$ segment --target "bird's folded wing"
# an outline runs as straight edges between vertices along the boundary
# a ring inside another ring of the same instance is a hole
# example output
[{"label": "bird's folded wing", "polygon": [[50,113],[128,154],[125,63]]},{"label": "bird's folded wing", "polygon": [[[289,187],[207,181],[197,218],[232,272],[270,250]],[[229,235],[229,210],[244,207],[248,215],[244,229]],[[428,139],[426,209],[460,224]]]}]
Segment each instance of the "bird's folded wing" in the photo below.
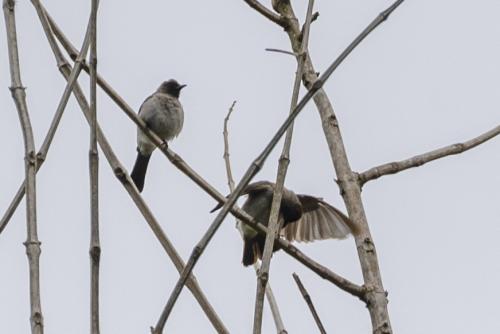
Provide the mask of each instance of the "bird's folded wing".
[{"label": "bird's folded wing", "polygon": [[287,224],[280,232],[280,235],[291,241],[308,242],[316,240],[331,239],[342,239],[348,236],[351,232],[352,223],[347,216],[337,209],[322,200],[322,199],[306,195],[297,195],[303,207],[303,214],[301,218],[295,222]]}]

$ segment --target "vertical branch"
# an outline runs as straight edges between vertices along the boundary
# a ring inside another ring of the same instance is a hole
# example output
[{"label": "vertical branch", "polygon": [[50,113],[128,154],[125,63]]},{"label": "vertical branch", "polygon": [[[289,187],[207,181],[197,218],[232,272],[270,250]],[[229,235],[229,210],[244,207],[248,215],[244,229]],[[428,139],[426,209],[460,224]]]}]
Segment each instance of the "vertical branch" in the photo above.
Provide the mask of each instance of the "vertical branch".
[{"label": "vertical branch", "polygon": [[[190,274],[224,219],[235,204],[237,199],[248,184],[261,169],[269,155],[288,128],[305,106],[322,88],[325,82],[329,79],[331,75],[355,48],[399,6],[404,0],[398,0],[393,5],[383,12],[365,28],[345,50],[334,60],[320,77],[310,86],[308,91],[289,115],[262,151],[253,161],[234,190],[226,200],[219,213],[211,224],[202,238],[196,245],[167,302],[153,331],[155,333],[161,333],[166,322]],[[379,317],[377,322],[382,321],[380,330],[390,329],[390,324],[383,319],[383,317]],[[384,291],[375,288],[372,292],[385,295]],[[276,0],[280,4],[291,4],[286,0]],[[372,248],[366,252],[373,250],[373,246],[370,240],[368,246]],[[352,181],[357,184],[354,176]],[[164,144],[159,147],[164,150]],[[387,316],[388,321],[388,312],[384,312]],[[377,313],[371,313],[373,316]],[[296,36],[300,35],[299,31]]]},{"label": "vertical branch", "polygon": [[[86,33],[80,53],[76,52],[76,58],[75,65],[69,76],[65,89],[61,98],[46,136],[36,156],[37,161],[36,166],[37,173],[44,162],[65,108],[71,94],[72,88],[82,70],[82,66],[88,50],[90,42],[90,25]],[[11,203],[6,211],[0,221],[0,234],[4,230],[25,194],[25,180],[18,190]],[[60,50],[51,43],[52,50],[56,55],[58,68],[61,73],[68,64],[64,59]],[[45,14],[40,4],[39,0],[32,0],[32,3],[36,10],[39,17],[42,22],[46,19]],[[48,25],[43,27],[47,38],[53,38],[51,29]]]},{"label": "vertical branch", "polygon": [[30,284],[31,330],[32,334],[43,334],[43,319],[41,307],[39,265],[39,259],[41,251],[40,244],[37,234],[36,207],[36,158],[34,140],[26,100],[25,88],[22,85],[20,72],[15,19],[15,0],[3,0],[3,6],[7,36],[11,81],[11,85],[10,89],[19,115],[23,135],[25,150],[25,167],[26,191],[27,197],[26,201],[27,217],[27,239],[25,243],[26,250],[29,263]]},{"label": "vertical branch", "polygon": [[320,319],[312,302],[312,299],[303,285],[299,277],[296,273],[293,273],[293,277],[300,291],[310,310],[319,329],[320,333],[325,334],[326,334],[326,331]]},{"label": "vertical branch", "polygon": [[230,161],[229,152],[228,125],[229,119],[234,109],[235,103],[236,105],[236,101],[235,99],[230,107],[228,113],[224,119],[223,135],[224,143],[224,152],[223,156],[225,163],[228,185],[230,192],[234,191],[235,183],[232,175],[232,171]]},{"label": "vertical branch", "polygon": [[[142,214],[165,251],[172,261],[179,273],[184,266],[184,262],[162,229],[160,225],[134,185],[125,169],[116,156],[106,138],[97,123],[96,128],[97,141],[116,177],[122,184]],[[58,64],[64,64],[59,67],[61,73],[68,83],[71,82],[73,70],[64,57],[55,39],[52,29],[58,29],[48,14],[38,1],[33,1],[37,10],[39,17],[47,38]],[[191,276],[187,282],[187,286],[191,291],[217,332],[221,334],[229,333],[201,289],[194,276]],[[89,125],[91,124],[91,117],[89,105],[78,83],[75,83],[72,89],[78,103]],[[74,67],[81,66],[87,68],[85,62],[76,62]],[[80,58],[77,51],[73,50],[74,59],[84,59],[84,57]],[[63,32],[58,30],[59,35]],[[99,82],[99,76],[97,75],[98,84]],[[129,111],[135,115],[133,110]]]},{"label": "vertical branch", "polygon": [[[279,162],[276,182],[276,186],[274,190],[272,203],[264,249],[262,263],[257,276],[257,286],[254,316],[254,323],[253,334],[261,334],[263,304],[264,292],[269,276],[269,272],[274,243],[280,227],[279,220],[279,213],[283,190],[285,180],[289,163],[289,157],[291,144],[293,133],[293,122],[288,129],[286,134],[285,141]],[[304,28],[302,32],[302,43],[300,51],[298,55],[298,61],[294,84],[290,109],[290,113],[292,113],[297,104],[304,64],[307,50],[314,0],[309,0]]]},{"label": "vertical branch", "polygon": [[[388,302],[386,293],[383,287],[375,246],[369,228],[361,197],[361,189],[356,176],[350,166],[343,142],[338,122],[331,103],[325,91],[320,89],[314,98],[315,103],[320,115],[324,132],[342,195],[350,218],[359,228],[360,232],[354,235],[356,245],[366,289],[366,300],[371,319],[373,334],[392,334],[392,329],[387,306]],[[333,64],[318,78],[310,57],[307,57],[303,82],[308,89],[314,89],[323,76],[331,74],[353,50],[358,45],[376,28],[389,17],[392,12],[402,4],[404,0],[397,0],[390,6],[376,17],[351,43],[341,54]],[[273,0],[273,7],[283,18],[287,18],[288,24],[286,31],[289,37],[293,49],[296,53],[300,46],[300,30],[297,19],[292,8],[290,1],[282,0]]]},{"label": "vertical branch", "polygon": [[[211,197],[221,204],[226,202],[227,198],[218,191],[193,169],[177,154],[163,143],[161,139],[153,132],[149,129],[122,97],[99,75],[97,76],[98,84],[122,110],[148,137],[160,150],[171,163],[180,171],[188,177]],[[276,241],[281,249],[289,255],[324,279],[332,283],[341,289],[357,297],[366,302],[365,295],[366,291],[365,287],[352,282],[314,261],[286,240],[278,238]],[[236,205],[232,205],[230,210],[233,215],[254,229],[262,233],[267,233],[267,228],[261,223],[257,221]],[[47,14],[48,19],[56,37],[57,37],[72,59],[76,59],[77,52],[72,44],[51,18]],[[321,82],[318,82],[303,98],[298,104],[294,112],[298,113],[311,98],[321,87]],[[88,67],[84,64],[84,68],[87,72]]]},{"label": "vertical branch", "polygon": [[[234,101],[229,109],[228,113],[224,119],[223,135],[224,143],[224,152],[223,156],[225,164],[229,190],[233,193],[235,185],[232,173],[230,158],[228,125],[229,119],[234,109],[236,101]],[[279,309],[271,287],[269,283],[268,283],[265,290],[267,299],[270,307],[278,334],[286,334],[287,332],[284,326]],[[239,231],[242,236],[243,232],[242,228],[241,223],[238,219],[236,224]],[[257,275],[259,267],[255,262],[253,266]]]},{"label": "vertical branch", "polygon": [[91,265],[91,334],[99,334],[99,270],[101,250],[99,236],[99,217],[98,164],[97,135],[96,95],[97,79],[97,35],[97,14],[98,0],[91,0],[90,39],[91,40],[90,47],[90,139],[89,158],[91,217],[91,236],[89,252]]}]

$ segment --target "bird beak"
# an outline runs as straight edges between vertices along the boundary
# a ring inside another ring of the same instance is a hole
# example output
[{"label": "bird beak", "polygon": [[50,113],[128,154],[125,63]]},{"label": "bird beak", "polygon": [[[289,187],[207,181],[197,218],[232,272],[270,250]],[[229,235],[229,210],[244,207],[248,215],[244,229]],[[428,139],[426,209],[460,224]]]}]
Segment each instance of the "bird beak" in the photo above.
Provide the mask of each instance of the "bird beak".
[{"label": "bird beak", "polygon": [[185,83],[184,85],[180,85],[179,90],[180,90],[187,86]]}]

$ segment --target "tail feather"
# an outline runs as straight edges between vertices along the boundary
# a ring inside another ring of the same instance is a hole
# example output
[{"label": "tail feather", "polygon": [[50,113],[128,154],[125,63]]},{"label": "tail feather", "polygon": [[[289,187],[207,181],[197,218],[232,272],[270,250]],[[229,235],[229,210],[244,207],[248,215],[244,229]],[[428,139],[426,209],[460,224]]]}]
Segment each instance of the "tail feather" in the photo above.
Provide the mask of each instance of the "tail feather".
[{"label": "tail feather", "polygon": [[[244,242],[243,259],[242,261],[244,266],[248,266],[254,264],[257,260],[262,258],[264,252],[265,242],[265,236],[259,235],[254,238],[250,239],[245,239]],[[273,253],[280,249],[279,244],[275,242],[273,246]]]},{"label": "tail feather", "polygon": [[252,240],[244,240],[244,244],[243,257],[242,262],[244,266],[248,266],[254,264],[260,256],[260,251],[258,243],[257,243]]},{"label": "tail feather", "polygon": [[142,192],[144,185],[147,168],[151,155],[143,155],[139,150],[137,156],[131,175],[131,177],[139,191],[140,192]]}]

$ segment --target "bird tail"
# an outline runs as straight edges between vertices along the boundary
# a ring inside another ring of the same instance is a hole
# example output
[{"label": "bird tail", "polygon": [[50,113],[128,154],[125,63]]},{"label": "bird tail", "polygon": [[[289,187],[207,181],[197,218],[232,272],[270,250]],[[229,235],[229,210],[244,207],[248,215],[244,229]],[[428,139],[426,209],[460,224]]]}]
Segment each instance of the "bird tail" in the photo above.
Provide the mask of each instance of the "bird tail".
[{"label": "bird tail", "polygon": [[[259,235],[256,237],[248,240],[246,239],[244,240],[244,244],[243,257],[242,262],[244,266],[248,266],[254,264],[258,259],[262,259],[264,251],[265,243],[265,236]],[[275,242],[273,248],[273,253],[280,249],[279,244]]]},{"label": "bird tail", "polygon": [[140,192],[142,192],[144,185],[145,177],[147,168],[151,155],[144,155],[138,150],[137,158],[136,159],[131,175],[131,177],[139,191]]},{"label": "bird tail", "polygon": [[258,260],[256,259],[261,257],[261,255],[260,248],[258,243],[251,240],[244,240],[244,242],[243,257],[242,262],[244,266],[248,266],[253,264]]}]

